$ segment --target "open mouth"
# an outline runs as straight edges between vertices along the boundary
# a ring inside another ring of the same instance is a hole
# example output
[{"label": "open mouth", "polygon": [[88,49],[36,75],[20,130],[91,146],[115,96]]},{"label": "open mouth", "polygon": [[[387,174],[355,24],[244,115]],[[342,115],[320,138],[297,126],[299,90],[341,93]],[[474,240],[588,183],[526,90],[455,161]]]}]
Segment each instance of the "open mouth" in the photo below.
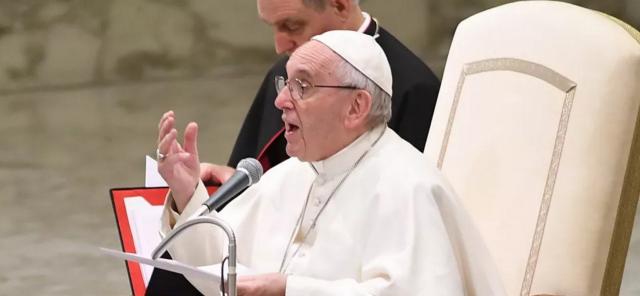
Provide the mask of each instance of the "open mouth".
[{"label": "open mouth", "polygon": [[299,130],[299,126],[295,125],[296,124],[286,123],[285,121],[285,129],[286,133],[291,133],[295,132]]}]

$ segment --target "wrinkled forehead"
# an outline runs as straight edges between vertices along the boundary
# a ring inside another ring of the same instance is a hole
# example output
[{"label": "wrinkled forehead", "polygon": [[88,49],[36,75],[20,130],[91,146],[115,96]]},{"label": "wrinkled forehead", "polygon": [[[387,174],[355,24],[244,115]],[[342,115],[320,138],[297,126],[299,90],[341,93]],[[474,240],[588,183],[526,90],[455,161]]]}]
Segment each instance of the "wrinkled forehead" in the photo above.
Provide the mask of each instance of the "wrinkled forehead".
[{"label": "wrinkled forehead", "polygon": [[336,64],[340,57],[325,45],[320,42],[314,40],[310,40],[293,52],[286,66],[288,77],[309,79],[321,77],[332,76],[335,71]]},{"label": "wrinkled forehead", "polygon": [[259,17],[265,22],[272,25],[276,25],[280,23],[288,21],[305,19],[306,13],[309,8],[305,6],[303,0],[258,0],[257,5]]}]

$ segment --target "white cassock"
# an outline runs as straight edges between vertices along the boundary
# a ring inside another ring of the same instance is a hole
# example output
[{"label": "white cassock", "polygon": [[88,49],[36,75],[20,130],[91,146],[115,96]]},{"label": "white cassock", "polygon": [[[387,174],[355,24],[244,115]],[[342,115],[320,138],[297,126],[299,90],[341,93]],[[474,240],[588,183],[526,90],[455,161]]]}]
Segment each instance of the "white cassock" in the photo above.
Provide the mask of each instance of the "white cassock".
[{"label": "white cassock", "polygon": [[[454,255],[454,248],[442,218],[439,201],[451,197],[438,171],[421,153],[385,126],[379,126],[363,135],[344,149],[323,161],[308,163],[292,158],[269,170],[258,183],[251,187],[219,213],[214,212],[231,225],[236,234],[238,262],[260,273],[282,272],[287,274],[286,295],[464,295],[463,280]],[[168,250],[174,259],[188,264],[200,266],[219,263],[227,251],[227,239],[223,232],[210,225],[198,225],[188,230],[174,241]],[[163,231],[166,235],[171,225],[183,223],[208,197],[203,185],[199,184],[194,195],[182,214],[178,215],[169,208],[172,197],[168,196],[163,217]],[[190,282],[206,295],[218,295],[218,286],[191,277]]]}]

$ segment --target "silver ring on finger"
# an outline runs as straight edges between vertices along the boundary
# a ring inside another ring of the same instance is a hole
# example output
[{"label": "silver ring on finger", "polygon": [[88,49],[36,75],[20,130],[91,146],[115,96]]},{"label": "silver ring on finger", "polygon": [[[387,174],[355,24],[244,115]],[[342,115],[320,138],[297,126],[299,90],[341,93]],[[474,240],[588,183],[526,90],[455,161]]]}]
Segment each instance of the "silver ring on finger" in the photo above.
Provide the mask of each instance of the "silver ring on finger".
[{"label": "silver ring on finger", "polygon": [[161,153],[159,149],[156,149],[156,159],[157,161],[161,161],[165,159],[166,157],[166,155]]}]

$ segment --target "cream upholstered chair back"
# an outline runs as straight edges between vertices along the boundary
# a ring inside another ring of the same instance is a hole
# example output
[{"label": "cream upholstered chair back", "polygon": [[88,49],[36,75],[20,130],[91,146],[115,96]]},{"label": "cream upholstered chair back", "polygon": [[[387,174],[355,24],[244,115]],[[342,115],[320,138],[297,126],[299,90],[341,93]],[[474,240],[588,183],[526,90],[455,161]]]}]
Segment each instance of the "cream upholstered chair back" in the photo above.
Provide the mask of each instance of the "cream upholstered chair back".
[{"label": "cream upholstered chair back", "polygon": [[617,295],[640,189],[640,150],[638,113],[640,109],[640,45],[637,31],[606,15],[566,3],[547,1],[528,1],[508,4],[476,14],[460,23],[455,34],[445,68],[442,84],[425,151],[451,183],[486,243],[508,295],[556,294],[561,295]]}]

